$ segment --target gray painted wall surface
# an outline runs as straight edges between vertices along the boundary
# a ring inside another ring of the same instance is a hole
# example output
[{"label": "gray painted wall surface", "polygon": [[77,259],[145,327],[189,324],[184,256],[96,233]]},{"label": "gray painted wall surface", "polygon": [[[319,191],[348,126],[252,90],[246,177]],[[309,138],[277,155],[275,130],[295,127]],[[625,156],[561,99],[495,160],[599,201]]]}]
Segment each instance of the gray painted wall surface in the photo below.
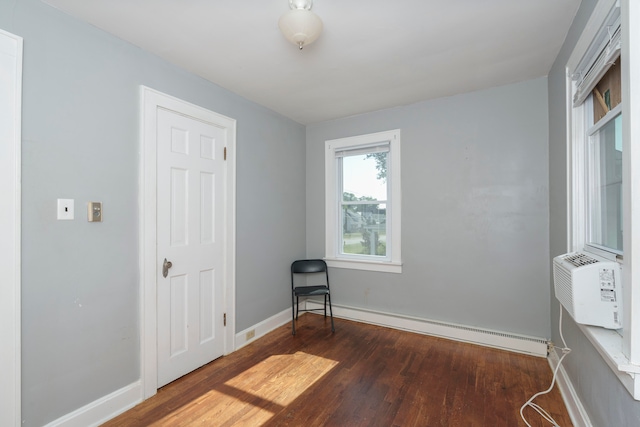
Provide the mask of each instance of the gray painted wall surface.
[{"label": "gray painted wall surface", "polygon": [[[640,426],[640,403],[634,400],[566,312],[563,316],[563,333],[569,347],[573,350],[563,363],[579,396],[587,411],[594,426]],[[550,257],[567,252],[567,174],[565,96],[566,91],[565,70],[566,64],[597,2],[596,0],[583,0],[563,46],[549,74],[549,155],[550,209]],[[561,343],[558,329],[559,305],[553,294],[553,283],[550,277],[552,320],[552,337],[554,342]]]},{"label": "gray painted wall surface", "polygon": [[[139,292],[138,251],[139,84],[145,85],[237,119],[237,330],[242,330],[289,307],[288,264],[305,253],[305,131],[304,127],[176,67],[88,25],[79,22],[36,0],[1,1],[0,6],[0,28],[24,37],[23,124],[22,343],[22,412],[25,426],[41,426],[139,379]],[[73,222],[55,220],[56,198],[75,198],[76,218]],[[103,201],[105,222],[90,225],[85,218],[86,201]]]},{"label": "gray painted wall surface", "polygon": [[307,250],[310,257],[324,256],[324,144],[326,140],[400,128],[402,165],[402,253],[404,266],[402,274],[376,273],[345,269],[332,269],[332,301],[339,304],[541,337],[550,337],[549,313],[548,190],[547,150],[548,146],[547,79],[539,79],[308,126],[307,132]]},{"label": "gray painted wall surface", "polygon": [[[139,379],[138,292],[138,230],[139,87],[140,83],[237,119],[237,331],[249,327],[288,307],[288,263],[305,253],[305,214],[308,256],[324,255],[324,140],[397,128],[402,128],[403,184],[403,275],[333,269],[332,277],[336,303],[538,336],[557,336],[557,305],[549,284],[550,257],[566,251],[566,158],[564,142],[564,76],[563,67],[596,0],[585,0],[548,80],[549,144],[547,148],[547,80],[541,79],[307,127],[305,155],[305,128],[34,0],[0,0],[0,28],[24,37],[23,142],[23,337],[23,426],[40,426]],[[565,365],[596,425],[637,425],[640,419],[640,404],[634,402],[576,326],[566,319],[565,336],[573,350]],[[55,198],[75,198],[77,212],[75,222],[55,221]],[[83,220],[84,202],[98,199],[104,203],[105,222],[96,226]],[[553,328],[549,325],[551,299]]]}]

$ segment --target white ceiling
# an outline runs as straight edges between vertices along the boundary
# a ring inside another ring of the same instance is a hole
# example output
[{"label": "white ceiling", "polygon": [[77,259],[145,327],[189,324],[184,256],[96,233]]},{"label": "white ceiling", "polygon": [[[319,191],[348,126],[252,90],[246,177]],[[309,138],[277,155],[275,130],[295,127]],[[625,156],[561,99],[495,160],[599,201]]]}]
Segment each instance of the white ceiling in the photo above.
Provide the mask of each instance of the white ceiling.
[{"label": "white ceiling", "polygon": [[288,0],[42,0],[49,4],[157,55],[229,90],[303,124],[308,124],[526,80],[547,75],[563,41],[581,0],[315,0],[313,10],[324,22],[324,30],[319,39],[301,51],[282,37],[277,25],[279,17],[289,9]]}]

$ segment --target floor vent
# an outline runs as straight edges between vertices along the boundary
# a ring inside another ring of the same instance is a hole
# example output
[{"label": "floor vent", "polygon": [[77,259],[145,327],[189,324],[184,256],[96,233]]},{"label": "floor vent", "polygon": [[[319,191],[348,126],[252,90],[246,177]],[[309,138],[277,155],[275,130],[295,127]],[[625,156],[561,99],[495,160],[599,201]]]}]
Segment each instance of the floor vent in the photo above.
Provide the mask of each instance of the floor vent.
[{"label": "floor vent", "polygon": [[507,333],[483,329],[470,327],[447,323],[427,320],[422,320],[426,323],[448,327],[472,332],[486,334],[506,338],[529,341],[546,345],[548,344],[548,340],[540,338]]}]

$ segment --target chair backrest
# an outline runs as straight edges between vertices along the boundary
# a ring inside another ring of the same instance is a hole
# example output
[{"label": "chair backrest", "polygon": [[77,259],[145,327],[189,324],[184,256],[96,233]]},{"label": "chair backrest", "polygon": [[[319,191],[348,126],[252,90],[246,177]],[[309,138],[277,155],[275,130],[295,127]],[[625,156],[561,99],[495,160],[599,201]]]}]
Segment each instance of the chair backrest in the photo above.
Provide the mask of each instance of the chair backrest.
[{"label": "chair backrest", "polygon": [[313,259],[311,260],[300,260],[294,261],[291,265],[291,270],[292,274],[301,274],[312,273],[327,272],[327,266],[325,261],[321,259]]},{"label": "chair backrest", "polygon": [[292,289],[297,286],[294,283],[294,275],[301,274],[326,273],[324,274],[326,282],[323,285],[329,288],[329,283],[328,270],[327,265],[325,261],[321,259],[312,259],[308,260],[298,260],[294,261],[291,265],[291,283]]}]

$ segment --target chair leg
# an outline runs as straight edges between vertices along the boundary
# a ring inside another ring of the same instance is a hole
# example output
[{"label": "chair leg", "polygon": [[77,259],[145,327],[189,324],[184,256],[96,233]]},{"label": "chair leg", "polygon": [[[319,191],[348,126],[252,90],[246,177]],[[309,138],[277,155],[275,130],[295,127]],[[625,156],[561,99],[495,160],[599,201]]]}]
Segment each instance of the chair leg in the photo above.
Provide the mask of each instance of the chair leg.
[{"label": "chair leg", "polygon": [[295,314],[294,299],[294,295],[292,291],[292,335],[294,335],[296,334],[295,327]]},{"label": "chair leg", "polygon": [[326,319],[327,315],[327,294],[325,294],[324,297],[324,316]]},{"label": "chair leg", "polygon": [[332,311],[331,299],[330,294],[327,294],[326,297],[328,298],[330,314],[331,322],[331,328],[333,334],[335,331],[333,316]]}]

